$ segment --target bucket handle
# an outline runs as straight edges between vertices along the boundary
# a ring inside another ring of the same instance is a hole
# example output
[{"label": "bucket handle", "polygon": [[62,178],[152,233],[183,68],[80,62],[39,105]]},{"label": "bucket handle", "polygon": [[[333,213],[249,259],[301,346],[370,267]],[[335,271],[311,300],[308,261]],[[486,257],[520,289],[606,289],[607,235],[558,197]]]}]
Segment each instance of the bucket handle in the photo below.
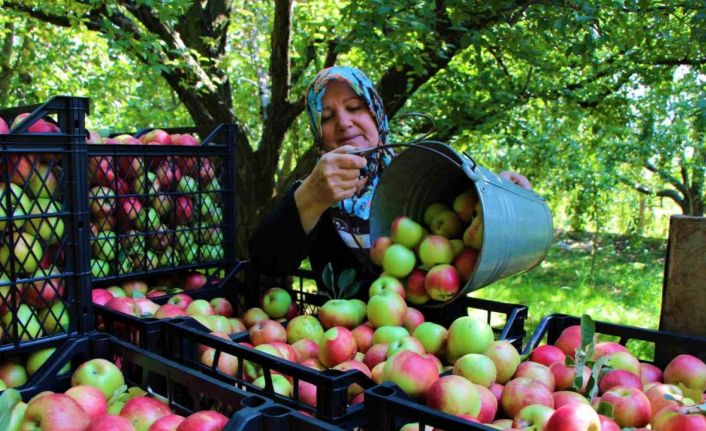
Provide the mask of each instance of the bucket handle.
[{"label": "bucket handle", "polygon": [[[418,140],[420,141],[386,144],[373,147],[363,148],[356,148],[348,151],[348,154],[364,155],[378,151],[383,151],[392,148],[397,148],[401,147],[408,148],[417,148],[432,152],[433,153],[444,158],[455,165],[460,169],[464,169],[465,164],[453,159],[446,154],[431,147],[422,144],[436,144],[447,145],[442,142],[433,140]],[[465,152],[462,154],[470,161],[472,165],[470,169],[475,172],[477,164],[473,158]]]}]

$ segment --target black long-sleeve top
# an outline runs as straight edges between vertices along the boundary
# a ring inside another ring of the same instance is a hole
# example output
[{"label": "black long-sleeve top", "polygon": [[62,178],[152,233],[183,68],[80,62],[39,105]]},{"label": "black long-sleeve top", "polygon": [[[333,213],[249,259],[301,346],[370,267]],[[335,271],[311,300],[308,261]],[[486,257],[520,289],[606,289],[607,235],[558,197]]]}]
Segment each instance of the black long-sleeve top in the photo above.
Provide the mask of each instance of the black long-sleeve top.
[{"label": "black long-sleeve top", "polygon": [[276,208],[263,219],[251,238],[249,244],[249,251],[251,262],[255,269],[264,274],[273,276],[290,274],[297,269],[305,258],[309,257],[312,269],[321,272],[327,263],[331,262],[334,272],[337,276],[345,269],[352,268],[356,271],[358,280],[370,283],[375,277],[355,256],[342,240],[335,228],[328,210],[324,212],[316,225],[308,235],[304,232],[294,198],[294,193],[301,183],[297,182],[287,193]]}]

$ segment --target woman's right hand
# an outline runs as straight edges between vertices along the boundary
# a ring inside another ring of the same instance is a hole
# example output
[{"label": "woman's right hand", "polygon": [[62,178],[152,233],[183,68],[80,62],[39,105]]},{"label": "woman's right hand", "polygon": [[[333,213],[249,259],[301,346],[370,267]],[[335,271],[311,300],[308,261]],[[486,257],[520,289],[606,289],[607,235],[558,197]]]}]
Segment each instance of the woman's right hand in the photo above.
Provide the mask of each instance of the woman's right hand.
[{"label": "woman's right hand", "polygon": [[355,147],[351,146],[342,146],[323,155],[312,171],[295,192],[294,196],[304,231],[308,233],[312,230],[325,210],[332,205],[350,197],[361,187],[365,184],[366,179],[360,177],[360,170],[366,166],[367,161],[364,157],[347,153]]}]

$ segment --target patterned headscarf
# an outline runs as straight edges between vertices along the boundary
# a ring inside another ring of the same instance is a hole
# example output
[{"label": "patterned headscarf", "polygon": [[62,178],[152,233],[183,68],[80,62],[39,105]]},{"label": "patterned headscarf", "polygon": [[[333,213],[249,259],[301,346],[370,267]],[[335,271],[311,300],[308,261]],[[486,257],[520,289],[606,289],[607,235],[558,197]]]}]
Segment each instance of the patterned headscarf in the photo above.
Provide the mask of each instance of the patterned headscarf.
[{"label": "patterned headscarf", "polygon": [[[332,207],[330,212],[335,226],[339,234],[348,247],[354,252],[360,261],[370,268],[369,251],[371,245],[369,216],[373,193],[378,183],[380,173],[390,162],[393,155],[390,151],[377,151],[368,154],[367,179],[365,186],[351,197],[336,204]],[[376,121],[380,140],[379,145],[388,143],[389,127],[388,120],[383,107],[382,100],[370,79],[361,70],[348,66],[336,66],[320,71],[307,90],[306,107],[315,144],[323,150],[321,117],[322,101],[328,83],[334,80],[347,82],[351,87],[354,93],[364,101],[372,116]]]}]

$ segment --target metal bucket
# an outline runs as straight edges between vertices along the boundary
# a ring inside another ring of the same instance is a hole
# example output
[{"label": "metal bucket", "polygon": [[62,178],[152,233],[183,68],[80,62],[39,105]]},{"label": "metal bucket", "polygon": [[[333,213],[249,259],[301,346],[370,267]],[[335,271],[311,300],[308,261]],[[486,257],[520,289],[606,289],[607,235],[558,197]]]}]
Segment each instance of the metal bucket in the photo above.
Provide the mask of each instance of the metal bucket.
[{"label": "metal bucket", "polygon": [[372,200],[370,218],[372,240],[390,235],[390,227],[394,218],[403,214],[421,222],[425,209],[431,204],[437,202],[451,203],[457,195],[474,187],[478,195],[484,219],[482,246],[477,258],[476,267],[471,277],[452,300],[504,278],[533,268],[545,258],[553,240],[552,218],[545,200],[535,192],[523,188],[477,164],[472,158],[460,154],[447,145],[440,143],[430,143],[422,145],[414,145],[397,155],[382,174]]}]

